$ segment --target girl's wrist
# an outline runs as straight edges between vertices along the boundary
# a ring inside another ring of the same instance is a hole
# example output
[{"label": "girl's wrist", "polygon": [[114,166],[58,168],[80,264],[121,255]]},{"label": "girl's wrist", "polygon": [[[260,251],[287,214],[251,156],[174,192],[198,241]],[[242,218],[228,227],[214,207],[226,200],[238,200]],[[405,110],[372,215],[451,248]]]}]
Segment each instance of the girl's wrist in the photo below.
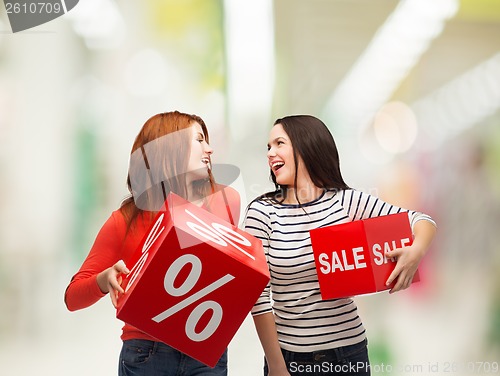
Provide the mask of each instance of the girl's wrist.
[{"label": "girl's wrist", "polygon": [[105,271],[101,271],[96,277],[96,282],[99,288],[103,294],[106,294],[110,291],[106,291],[106,287],[107,287],[106,283],[103,279],[105,275]]},{"label": "girl's wrist", "polygon": [[411,246],[412,252],[418,259],[418,260],[422,259],[426,252],[426,247],[423,245],[414,242]]}]

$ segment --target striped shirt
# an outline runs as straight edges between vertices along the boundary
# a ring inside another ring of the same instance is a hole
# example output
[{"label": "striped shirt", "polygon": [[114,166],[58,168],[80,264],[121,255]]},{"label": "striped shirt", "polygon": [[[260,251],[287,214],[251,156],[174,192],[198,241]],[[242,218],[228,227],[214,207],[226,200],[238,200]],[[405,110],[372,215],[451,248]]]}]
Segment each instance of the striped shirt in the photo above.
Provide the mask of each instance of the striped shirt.
[{"label": "striped shirt", "polygon": [[408,212],[411,227],[420,220],[434,221],[427,215],[393,206],[371,195],[351,189],[342,191],[332,190],[325,190],[319,198],[303,205],[281,204],[266,198],[255,199],[248,207],[244,224],[245,230],[262,241],[271,277],[270,281],[252,309],[252,315],[274,312],[280,346],[286,350],[298,352],[309,352],[355,344],[365,339],[365,330],[358,314],[355,302],[350,298],[327,300],[323,301],[321,298],[309,233],[313,229],[346,222],[402,212]]}]

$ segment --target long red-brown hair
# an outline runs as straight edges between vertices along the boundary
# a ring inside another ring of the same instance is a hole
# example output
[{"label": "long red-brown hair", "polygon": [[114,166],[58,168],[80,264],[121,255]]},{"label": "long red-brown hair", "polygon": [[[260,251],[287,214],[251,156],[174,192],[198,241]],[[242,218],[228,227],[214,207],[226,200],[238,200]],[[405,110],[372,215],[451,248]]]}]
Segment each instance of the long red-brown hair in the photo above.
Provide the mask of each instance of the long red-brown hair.
[{"label": "long red-brown hair", "polygon": [[[146,121],[136,137],[132,147],[127,180],[127,184],[130,195],[122,203],[121,208],[129,228],[140,213],[149,212],[152,217],[159,210],[169,192],[173,192],[184,198],[188,198],[188,188],[186,180],[186,174],[190,157],[191,133],[187,131],[195,123],[200,124],[207,142],[209,142],[208,131],[204,121],[198,116],[175,111],[154,115]],[[192,188],[196,194],[205,197],[214,191],[215,182],[209,170],[209,177],[196,182]]]}]

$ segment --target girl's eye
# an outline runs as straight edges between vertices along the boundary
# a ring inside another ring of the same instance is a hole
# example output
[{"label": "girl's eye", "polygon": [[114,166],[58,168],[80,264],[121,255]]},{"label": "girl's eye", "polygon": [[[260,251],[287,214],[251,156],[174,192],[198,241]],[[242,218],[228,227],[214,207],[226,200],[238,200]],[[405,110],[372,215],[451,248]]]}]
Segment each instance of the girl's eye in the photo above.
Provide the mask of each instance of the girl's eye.
[{"label": "girl's eye", "polygon": [[277,144],[280,145],[284,144],[284,142],[282,141],[277,141]]}]

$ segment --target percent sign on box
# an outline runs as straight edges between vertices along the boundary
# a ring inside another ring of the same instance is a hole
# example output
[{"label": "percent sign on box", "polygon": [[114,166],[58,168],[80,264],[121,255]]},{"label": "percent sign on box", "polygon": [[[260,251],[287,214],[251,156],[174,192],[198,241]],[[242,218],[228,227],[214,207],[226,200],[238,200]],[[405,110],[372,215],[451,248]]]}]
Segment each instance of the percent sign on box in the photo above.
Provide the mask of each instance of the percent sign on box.
[{"label": "percent sign on box", "polygon": [[119,300],[116,317],[210,366],[215,365],[258,297],[269,280],[269,274],[260,241],[210,213],[171,193],[167,199],[165,209],[159,212],[151,229],[132,258],[127,264],[132,272],[124,279],[125,293]]}]

